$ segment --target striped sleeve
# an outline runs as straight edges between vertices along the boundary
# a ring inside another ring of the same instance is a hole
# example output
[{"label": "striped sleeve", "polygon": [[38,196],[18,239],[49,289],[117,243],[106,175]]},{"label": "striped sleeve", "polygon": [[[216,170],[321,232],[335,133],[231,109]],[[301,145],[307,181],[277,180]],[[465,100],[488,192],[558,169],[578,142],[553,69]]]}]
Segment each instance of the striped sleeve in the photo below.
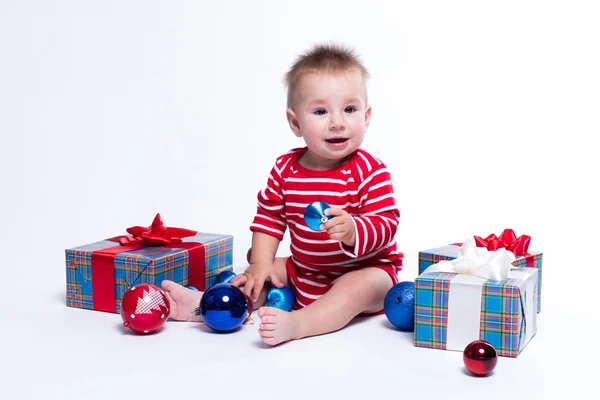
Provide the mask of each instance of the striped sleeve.
[{"label": "striped sleeve", "polygon": [[350,257],[359,257],[380,251],[385,248],[393,242],[399,221],[400,214],[395,201],[394,192],[390,174],[385,165],[374,157],[364,157],[355,164],[362,181],[358,187],[359,203],[358,213],[352,216],[355,225],[356,235],[356,240],[353,248],[341,243],[342,250]]},{"label": "striped sleeve", "polygon": [[253,221],[250,227],[251,232],[258,231],[275,237],[282,241],[287,227],[285,215],[285,206],[282,191],[283,178],[282,177],[282,171],[286,168],[289,158],[284,156],[279,158],[271,170],[268,179],[266,187],[259,192],[257,196],[257,211]]}]

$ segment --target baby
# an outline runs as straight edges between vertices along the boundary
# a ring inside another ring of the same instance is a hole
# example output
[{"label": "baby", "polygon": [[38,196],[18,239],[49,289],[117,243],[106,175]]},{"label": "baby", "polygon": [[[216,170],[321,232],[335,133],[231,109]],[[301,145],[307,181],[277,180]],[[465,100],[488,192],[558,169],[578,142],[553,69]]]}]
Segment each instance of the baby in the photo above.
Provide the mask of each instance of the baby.
[{"label": "baby", "polygon": [[[366,82],[369,73],[352,50],[332,45],[318,45],[299,58],[286,75],[287,96],[287,120],[293,133],[304,140],[306,147],[292,149],[277,159],[271,171],[265,188],[258,193],[257,212],[250,227],[253,236],[250,263],[244,273],[232,278],[231,284],[240,287],[253,301],[260,319],[259,334],[264,343],[274,345],[291,340],[328,333],[341,329],[359,314],[382,313],[384,298],[391,287],[398,282],[397,272],[401,269],[403,254],[398,252],[394,238],[399,220],[390,174],[381,161],[360,147],[370,123],[371,108],[368,104]],[[170,317],[177,320],[189,320],[203,293],[187,289],[171,281],[163,281],[162,288],[170,295],[172,306]],[[296,297],[292,312],[264,306],[267,291],[273,286],[280,288],[288,285]],[[304,211],[309,204],[320,200],[331,206],[324,213],[332,217],[317,231],[311,230],[304,221]],[[291,257],[274,257],[288,227],[290,232]]]}]

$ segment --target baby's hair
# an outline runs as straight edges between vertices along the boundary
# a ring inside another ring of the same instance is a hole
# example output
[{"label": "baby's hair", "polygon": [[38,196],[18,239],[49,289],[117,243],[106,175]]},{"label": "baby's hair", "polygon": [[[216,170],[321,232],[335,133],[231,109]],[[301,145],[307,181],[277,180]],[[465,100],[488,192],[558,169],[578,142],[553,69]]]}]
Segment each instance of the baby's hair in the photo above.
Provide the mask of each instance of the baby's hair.
[{"label": "baby's hair", "polygon": [[356,69],[360,72],[364,80],[368,79],[369,75],[368,71],[362,63],[359,57],[353,49],[346,46],[333,44],[317,44],[312,48],[297,59],[285,76],[285,83],[288,89],[287,96],[287,106],[291,107],[293,95],[300,77],[304,72],[341,72]]}]

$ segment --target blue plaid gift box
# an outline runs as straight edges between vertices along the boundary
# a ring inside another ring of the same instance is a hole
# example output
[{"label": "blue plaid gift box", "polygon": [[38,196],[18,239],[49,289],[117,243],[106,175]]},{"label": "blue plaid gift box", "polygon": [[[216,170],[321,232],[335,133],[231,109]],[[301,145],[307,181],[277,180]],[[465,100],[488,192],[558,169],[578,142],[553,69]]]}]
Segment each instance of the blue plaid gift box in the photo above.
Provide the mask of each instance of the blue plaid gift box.
[{"label": "blue plaid gift box", "polygon": [[[444,246],[422,251],[419,252],[418,262],[419,268],[419,274],[421,274],[429,267],[434,264],[444,260],[454,260],[460,252],[462,243],[456,243]],[[530,251],[528,257],[519,256],[513,261],[512,266],[518,268],[526,268],[528,261],[531,266],[537,270],[538,276],[537,312],[541,312],[541,296],[543,252]]]},{"label": "blue plaid gift box", "polygon": [[[233,235],[196,232],[195,236],[183,237],[181,246],[174,244],[169,247],[146,247],[135,249],[119,252],[121,244],[113,240],[105,240],[65,250],[66,256],[66,300],[67,306],[105,311],[120,312],[120,305],[123,295],[131,286],[141,283],[150,283],[159,286],[164,279],[171,280],[185,286],[189,285],[190,269],[190,255],[187,247],[191,244],[198,243],[203,247],[200,276],[203,276],[197,289],[204,290],[212,285],[217,275],[223,271],[232,270]],[[93,253],[102,250],[113,251],[114,261],[110,272],[115,283],[104,290],[112,293],[94,293],[94,287],[99,287],[93,283]],[[95,297],[108,294],[114,299],[114,308],[110,303],[110,310],[94,307]]]},{"label": "blue plaid gift box", "polygon": [[533,268],[517,268],[511,265],[514,256],[503,250],[484,255],[480,264],[458,252],[455,261],[443,261],[433,264],[415,279],[415,323],[414,346],[448,350],[463,351],[468,344],[475,340],[483,340],[493,344],[499,356],[516,357],[537,332],[538,272]]}]

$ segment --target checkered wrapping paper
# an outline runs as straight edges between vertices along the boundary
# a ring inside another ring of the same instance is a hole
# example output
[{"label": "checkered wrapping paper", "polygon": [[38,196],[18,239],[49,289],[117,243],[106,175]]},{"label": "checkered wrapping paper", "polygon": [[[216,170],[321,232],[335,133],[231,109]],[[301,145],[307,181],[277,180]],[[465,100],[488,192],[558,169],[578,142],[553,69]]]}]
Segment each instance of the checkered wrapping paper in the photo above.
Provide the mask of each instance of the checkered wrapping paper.
[{"label": "checkered wrapping paper", "polygon": [[448,306],[448,297],[450,286],[450,281],[454,274],[448,273],[437,273],[437,279],[415,279],[415,345],[421,347],[429,347],[439,349],[445,349],[445,345],[447,336]]},{"label": "checkered wrapping paper", "polygon": [[[114,265],[115,271],[115,285],[116,311],[120,313],[120,303],[125,292],[134,284],[145,283],[151,283],[160,287],[160,283],[166,279],[188,286],[188,253],[185,249],[156,247],[149,247],[128,252],[118,253],[115,257]],[[66,250],[66,297],[68,306],[80,308],[93,309],[92,294],[92,253],[97,250],[119,246],[119,243],[105,240]],[[183,238],[183,242],[199,242],[204,245],[205,255],[205,288],[211,287],[218,273],[227,270],[232,270],[233,246],[233,237],[229,235],[204,233],[199,233],[194,236]]]},{"label": "checkered wrapping paper", "polygon": [[518,286],[521,281],[512,279],[508,279],[504,281],[489,281],[483,286],[482,299],[482,308],[480,326],[480,339],[493,344],[500,356],[516,357],[519,353],[520,341],[524,339],[525,325],[525,320],[522,316],[523,310],[521,304],[521,300]]},{"label": "checkered wrapping paper", "polygon": [[[497,351],[499,356],[516,357],[522,349],[521,343],[525,338],[525,324],[519,286],[523,282],[516,279],[508,279],[504,281],[487,281],[483,284],[481,302],[480,333],[479,339],[484,340],[492,344]],[[450,294],[450,282],[456,274],[439,272],[422,275],[415,279],[415,321],[414,342],[415,346],[446,350],[448,318],[448,302]]]},{"label": "checkered wrapping paper", "polygon": [[[460,251],[460,245],[451,244],[444,246],[419,252],[418,262],[419,268],[419,274],[421,274],[430,266],[443,260],[452,260],[456,258]],[[530,252],[533,262],[533,268],[538,268],[538,303],[537,312],[541,312],[541,301],[542,275],[543,253],[534,251]],[[520,268],[526,267],[526,259],[519,255],[512,264],[513,267]]]}]

